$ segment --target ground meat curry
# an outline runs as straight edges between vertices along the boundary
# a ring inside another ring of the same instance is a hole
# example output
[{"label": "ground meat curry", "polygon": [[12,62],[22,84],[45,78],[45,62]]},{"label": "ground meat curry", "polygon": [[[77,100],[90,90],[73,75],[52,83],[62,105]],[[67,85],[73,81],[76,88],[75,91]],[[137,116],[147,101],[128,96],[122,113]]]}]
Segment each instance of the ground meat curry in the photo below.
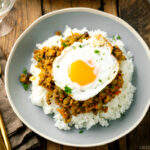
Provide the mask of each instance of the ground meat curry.
[{"label": "ground meat curry", "polygon": [[[60,106],[58,110],[62,116],[65,122],[70,122],[72,115],[77,115],[83,113],[92,112],[96,114],[100,111],[107,112],[108,108],[105,104],[112,100],[115,96],[120,94],[120,88],[122,88],[123,84],[123,75],[121,71],[120,70],[114,80],[95,96],[85,101],[77,101],[75,100],[68,94],[63,90],[56,86],[53,80],[52,73],[52,64],[55,58],[60,55],[64,48],[71,45],[75,42],[79,41],[80,43],[84,39],[89,39],[90,37],[87,31],[84,34],[74,33],[70,36],[69,36],[64,40],[61,41],[61,47],[55,46],[50,47],[52,48],[46,47],[45,47],[39,50],[35,50],[34,53],[34,59],[38,62],[36,67],[37,67],[42,70],[41,71],[39,75],[40,79],[39,81],[39,85],[47,89],[48,90],[47,95],[47,104],[51,104],[51,100],[55,101],[56,104]],[[116,46],[114,46],[112,52],[113,55],[115,56],[119,63],[124,60],[126,59],[121,50]]]}]

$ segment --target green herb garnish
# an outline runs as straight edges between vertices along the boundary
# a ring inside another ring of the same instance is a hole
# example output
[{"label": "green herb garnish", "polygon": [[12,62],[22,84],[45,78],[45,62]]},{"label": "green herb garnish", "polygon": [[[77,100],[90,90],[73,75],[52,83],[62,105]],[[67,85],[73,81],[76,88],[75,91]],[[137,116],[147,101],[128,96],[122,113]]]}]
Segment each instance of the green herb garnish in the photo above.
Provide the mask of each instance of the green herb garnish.
[{"label": "green herb garnish", "polygon": [[104,58],[101,58],[101,62],[103,59]]},{"label": "green herb garnish", "polygon": [[63,43],[61,44],[65,47],[69,46],[65,43]]},{"label": "green herb garnish", "polygon": [[82,45],[79,45],[80,48],[82,48]]},{"label": "green herb garnish", "polygon": [[116,39],[120,40],[121,39],[120,35],[117,35]]},{"label": "green herb garnish", "polygon": [[116,41],[115,35],[113,35],[112,37],[113,38],[111,39]]},{"label": "green herb garnish", "polygon": [[57,68],[61,67],[59,66],[58,64]]},{"label": "green herb garnish", "polygon": [[118,105],[119,108],[121,108],[121,105]]},{"label": "green herb garnish", "polygon": [[121,39],[120,35],[113,35],[112,40],[117,41],[115,40],[120,40]]},{"label": "green herb garnish", "polygon": [[85,131],[82,130],[80,130],[79,133],[81,134]]},{"label": "green herb garnish", "polygon": [[114,88],[113,84],[110,88],[114,89],[112,88]]},{"label": "green herb garnish", "polygon": [[105,55],[105,52],[102,54]]},{"label": "green herb garnish", "polygon": [[64,89],[67,94],[71,94],[72,90],[71,88],[70,88],[66,85]]},{"label": "green herb garnish", "polygon": [[39,56],[37,61],[40,62],[42,60]]},{"label": "green herb garnish", "polygon": [[76,47],[74,46],[72,46],[75,51]]},{"label": "green herb garnish", "polygon": [[22,83],[23,86],[25,91],[27,91],[29,89],[29,85],[25,83]]},{"label": "green herb garnish", "polygon": [[101,52],[98,50],[94,50],[94,53],[99,54]]},{"label": "green herb garnish", "polygon": [[121,116],[125,116],[125,113],[121,113]]},{"label": "green herb garnish", "polygon": [[25,67],[23,70],[23,74],[27,74],[27,69]]},{"label": "green herb garnish", "polygon": [[102,81],[103,80],[99,79],[99,82],[102,83]]}]

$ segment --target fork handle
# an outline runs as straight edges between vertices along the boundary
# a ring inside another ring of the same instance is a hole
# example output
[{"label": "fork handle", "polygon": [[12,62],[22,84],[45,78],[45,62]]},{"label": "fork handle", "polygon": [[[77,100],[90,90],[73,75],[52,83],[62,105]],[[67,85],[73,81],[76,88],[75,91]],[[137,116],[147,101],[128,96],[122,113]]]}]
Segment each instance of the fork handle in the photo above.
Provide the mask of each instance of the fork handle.
[{"label": "fork handle", "polygon": [[0,133],[0,150],[6,150],[6,148],[4,144],[4,142],[2,138],[1,131]]},{"label": "fork handle", "polygon": [[4,142],[6,149],[7,150],[11,150],[11,148],[8,138],[5,126],[3,121],[2,118],[1,113],[0,115],[0,130],[2,138],[2,139]]}]

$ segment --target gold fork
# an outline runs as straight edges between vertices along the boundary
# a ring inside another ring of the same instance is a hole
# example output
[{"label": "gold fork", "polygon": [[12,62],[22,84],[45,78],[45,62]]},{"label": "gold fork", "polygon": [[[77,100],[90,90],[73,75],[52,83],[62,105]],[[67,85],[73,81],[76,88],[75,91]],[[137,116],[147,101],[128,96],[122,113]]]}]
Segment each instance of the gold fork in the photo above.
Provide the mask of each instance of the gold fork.
[{"label": "gold fork", "polygon": [[[4,150],[6,149],[7,150],[11,150],[10,142],[9,141],[7,135],[6,129],[3,121],[2,118],[1,113],[0,115],[0,144],[3,148]],[[3,142],[4,140],[4,144]],[[1,144],[1,142],[2,142],[2,143]],[[5,146],[5,149],[4,148]]]},{"label": "gold fork", "polygon": [[6,150],[6,148],[4,144],[4,141],[3,141],[1,133],[0,134],[0,150]]}]

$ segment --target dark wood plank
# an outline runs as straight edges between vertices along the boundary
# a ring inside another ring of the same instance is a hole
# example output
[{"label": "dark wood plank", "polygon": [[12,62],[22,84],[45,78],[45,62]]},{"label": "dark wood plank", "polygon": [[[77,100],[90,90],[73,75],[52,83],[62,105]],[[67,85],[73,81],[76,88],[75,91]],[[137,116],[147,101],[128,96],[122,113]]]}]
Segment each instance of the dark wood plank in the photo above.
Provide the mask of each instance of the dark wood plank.
[{"label": "dark wood plank", "polygon": [[71,7],[71,0],[43,0],[43,12],[44,14],[49,12],[52,11],[65,8]]},{"label": "dark wood plank", "polygon": [[[147,149],[149,150],[150,148],[150,118],[149,120],[150,116],[150,110],[149,110],[141,123],[130,133],[126,136],[127,140],[127,149],[129,150],[138,149],[142,149],[143,146],[143,149]],[[147,147],[149,148],[146,148]]]},{"label": "dark wood plank", "polygon": [[120,139],[119,140],[119,144],[120,150],[127,150],[127,147],[126,136],[125,136]]},{"label": "dark wood plank", "polygon": [[[150,5],[149,5],[147,0],[120,0],[119,3],[119,16],[126,21],[136,29],[144,39],[150,48]],[[126,136],[127,144],[127,148],[128,150],[139,149],[150,149],[150,110],[149,110],[143,120],[138,127]],[[120,145],[121,147],[121,142]]]},{"label": "dark wood plank", "polygon": [[47,141],[47,150],[62,150],[62,146],[59,144],[54,143],[50,141]]},{"label": "dark wood plank", "polygon": [[106,145],[102,146],[95,147],[87,148],[79,148],[79,150],[108,150],[108,146]]},{"label": "dark wood plank", "polygon": [[77,150],[77,148],[76,147],[64,146],[63,145],[63,150]]},{"label": "dark wood plank", "polygon": [[117,16],[117,4],[116,0],[104,0],[103,3],[104,4],[103,8],[105,12],[112,14],[116,16]]},{"label": "dark wood plank", "polygon": [[120,17],[124,19],[125,20],[137,30],[142,36],[149,46],[150,48],[150,3],[149,5],[148,0],[120,0],[119,3],[119,13]]},{"label": "dark wood plank", "polygon": [[40,136],[41,148],[40,146],[39,150],[46,150],[47,148],[47,140],[41,137]]},{"label": "dark wood plank", "polygon": [[119,140],[117,140],[113,142],[108,144],[108,149],[111,150],[120,150],[119,144]]},{"label": "dark wood plank", "polygon": [[100,0],[72,0],[72,7],[86,7],[93,8],[97,9],[101,7],[101,4]]}]

